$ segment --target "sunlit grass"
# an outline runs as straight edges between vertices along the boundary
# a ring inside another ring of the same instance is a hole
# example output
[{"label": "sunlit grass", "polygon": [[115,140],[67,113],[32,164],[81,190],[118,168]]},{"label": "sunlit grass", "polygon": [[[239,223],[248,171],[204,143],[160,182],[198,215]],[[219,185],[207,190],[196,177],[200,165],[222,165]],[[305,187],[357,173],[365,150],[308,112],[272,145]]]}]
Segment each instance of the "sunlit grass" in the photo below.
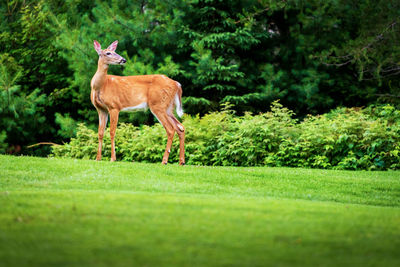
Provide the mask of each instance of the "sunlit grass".
[{"label": "sunlit grass", "polygon": [[53,265],[76,266],[191,266],[195,265],[276,266],[398,266],[400,262],[398,250],[400,243],[400,172],[357,172],[280,168],[250,168],[204,167],[130,163],[0,156],[0,265],[11,266],[40,266]]}]

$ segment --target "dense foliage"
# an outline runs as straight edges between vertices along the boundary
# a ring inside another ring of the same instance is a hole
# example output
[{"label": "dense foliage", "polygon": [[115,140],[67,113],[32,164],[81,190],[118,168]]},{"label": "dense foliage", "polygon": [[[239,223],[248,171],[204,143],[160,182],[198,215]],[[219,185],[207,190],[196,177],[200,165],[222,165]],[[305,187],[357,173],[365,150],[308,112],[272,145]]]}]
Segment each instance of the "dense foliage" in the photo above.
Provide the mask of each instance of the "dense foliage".
[{"label": "dense foliage", "polygon": [[[90,80],[96,68],[97,55],[93,48],[93,39],[99,40],[105,46],[118,38],[119,42],[118,52],[128,60],[126,67],[110,67],[110,73],[125,75],[163,73],[183,84],[185,113],[202,115],[221,109],[221,103],[234,103],[237,114],[267,112],[271,102],[278,99],[300,117],[326,112],[338,106],[361,106],[380,101],[388,101],[396,105],[399,99],[400,25],[400,2],[387,0],[372,1],[346,0],[309,1],[299,0],[189,0],[151,0],[129,1],[101,0],[94,1],[72,0],[0,0],[1,29],[0,40],[0,152],[18,152],[21,146],[24,153],[33,153],[24,149],[26,145],[42,141],[60,142],[73,136],[75,130],[71,128],[80,121],[92,125],[97,123],[97,115],[89,100]],[[149,112],[123,116],[121,121],[151,125],[155,120]]]},{"label": "dense foliage", "polygon": [[[227,109],[221,112],[213,112],[202,117],[185,116],[184,122],[187,132],[186,158],[188,164],[199,165],[247,166],[280,166],[346,169],[356,170],[360,169],[373,170],[400,169],[400,112],[389,105],[367,109],[339,108],[323,115],[309,116],[300,122],[293,117],[293,112],[274,101],[271,112],[255,115],[247,113],[243,116],[234,116],[234,111]],[[121,124],[117,132],[116,143],[116,151],[118,160],[129,161],[161,162],[166,140],[165,133],[161,125],[135,127],[130,124]],[[53,147],[53,154],[58,157],[65,157],[95,159],[97,150],[97,133],[81,123],[78,130],[76,138],[72,138],[70,143]],[[110,158],[110,140],[107,132],[105,137],[103,154]],[[178,162],[178,141],[175,137],[174,149],[171,154],[170,161]]]}]

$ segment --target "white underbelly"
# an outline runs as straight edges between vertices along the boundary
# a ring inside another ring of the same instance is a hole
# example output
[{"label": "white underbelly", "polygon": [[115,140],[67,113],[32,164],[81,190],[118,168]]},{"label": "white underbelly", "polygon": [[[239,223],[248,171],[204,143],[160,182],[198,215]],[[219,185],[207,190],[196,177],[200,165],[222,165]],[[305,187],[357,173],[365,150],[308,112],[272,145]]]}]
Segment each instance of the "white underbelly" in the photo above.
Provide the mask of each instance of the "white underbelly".
[{"label": "white underbelly", "polygon": [[134,111],[140,109],[146,109],[148,106],[146,102],[144,102],[140,104],[135,106],[123,108],[121,111],[128,112]]}]

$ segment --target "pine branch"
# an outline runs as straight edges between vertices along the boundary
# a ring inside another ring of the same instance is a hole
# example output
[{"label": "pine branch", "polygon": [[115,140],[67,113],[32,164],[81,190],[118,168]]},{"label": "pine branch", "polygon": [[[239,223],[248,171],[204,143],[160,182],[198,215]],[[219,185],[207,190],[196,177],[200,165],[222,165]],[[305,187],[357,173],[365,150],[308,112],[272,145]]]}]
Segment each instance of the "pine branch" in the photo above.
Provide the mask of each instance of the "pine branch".
[{"label": "pine branch", "polygon": [[[256,16],[261,14],[270,10],[270,7],[267,7],[261,10],[256,11],[256,12],[251,14],[244,18],[236,21],[233,23],[238,24],[242,22],[244,21],[242,20],[248,20],[246,21],[252,20],[250,19]],[[286,5],[287,1],[285,0],[283,0],[279,3],[285,3]]]},{"label": "pine branch", "polygon": [[[386,32],[393,28],[397,25],[397,21],[395,20],[386,27],[381,33],[376,36],[375,36],[374,40],[370,42],[364,46],[359,50],[360,53],[371,47],[376,43],[382,40],[384,40],[384,36]],[[357,52],[355,52],[342,56],[330,56],[331,58],[340,59],[349,59],[345,62],[341,63],[331,63],[323,62],[324,65],[329,66],[335,66],[339,67],[344,66],[352,62],[356,53]]]},{"label": "pine branch", "polygon": [[396,95],[390,94],[386,93],[388,94],[375,94],[376,96],[383,97],[389,97],[400,98],[400,95]]}]

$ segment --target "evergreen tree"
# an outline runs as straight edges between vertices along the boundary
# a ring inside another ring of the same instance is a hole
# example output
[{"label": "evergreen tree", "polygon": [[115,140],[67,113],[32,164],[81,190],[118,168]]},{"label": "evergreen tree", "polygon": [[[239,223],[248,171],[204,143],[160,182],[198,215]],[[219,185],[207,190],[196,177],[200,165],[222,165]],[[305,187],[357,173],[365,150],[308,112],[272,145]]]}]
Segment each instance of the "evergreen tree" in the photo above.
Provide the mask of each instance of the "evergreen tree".
[{"label": "evergreen tree", "polygon": [[[1,121],[4,130],[0,131],[0,139],[3,143],[24,145],[42,141],[59,141],[73,134],[77,120],[93,125],[97,123],[97,114],[90,101],[90,81],[97,68],[97,55],[93,48],[94,38],[104,44],[119,40],[118,52],[128,60],[125,67],[111,66],[108,72],[119,75],[164,74],[182,83],[184,108],[188,114],[202,114],[219,109],[224,102],[232,103],[239,114],[246,111],[257,112],[268,111],[271,101],[278,99],[299,116],[325,112],[337,106],[361,106],[378,101],[399,102],[400,22],[399,1],[328,0],[324,1],[306,0],[141,0],[132,1],[98,0],[94,1],[74,0],[9,1],[1,0],[0,15],[4,18],[0,23],[0,53],[2,73]],[[151,123],[155,120],[151,114],[135,113],[121,118],[138,124]],[[16,121],[27,121],[30,116],[35,116],[34,129],[27,126],[14,126]],[[14,107],[8,104],[8,98],[25,107],[19,111],[17,119]],[[17,135],[20,129],[27,133]]]}]

